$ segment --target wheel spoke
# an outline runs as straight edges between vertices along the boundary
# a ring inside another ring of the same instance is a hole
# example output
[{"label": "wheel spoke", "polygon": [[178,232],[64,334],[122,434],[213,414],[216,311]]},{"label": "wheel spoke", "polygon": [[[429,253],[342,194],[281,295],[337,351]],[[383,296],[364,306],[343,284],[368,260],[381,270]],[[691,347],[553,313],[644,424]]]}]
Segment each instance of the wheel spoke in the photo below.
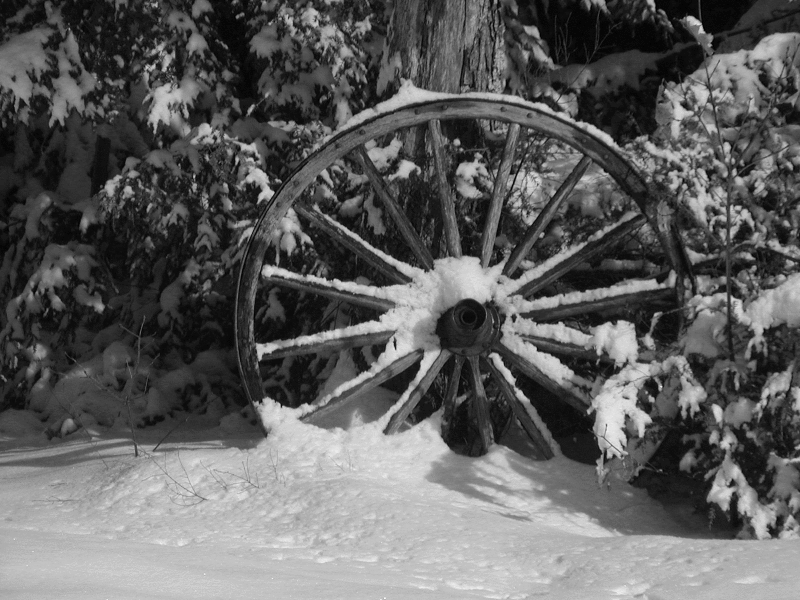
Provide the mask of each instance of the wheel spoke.
[{"label": "wheel spoke", "polygon": [[408,283],[412,278],[398,268],[398,262],[368,243],[359,236],[325,214],[316,206],[312,206],[308,204],[299,203],[294,206],[297,213],[327,235],[333,241],[345,247],[364,260],[395,283]]},{"label": "wheel spoke", "polygon": [[591,361],[598,361],[605,364],[615,364],[614,360],[604,352],[599,353],[595,350],[574,344],[526,334],[519,334],[520,338],[536,347],[539,350],[546,353]]},{"label": "wheel spoke", "polygon": [[489,411],[489,401],[482,380],[479,359],[477,356],[470,356],[468,359],[470,367],[469,371],[471,387],[473,392],[472,405],[475,421],[478,427],[479,435],[480,447],[474,449],[475,454],[480,455],[485,454],[493,443],[493,434]]},{"label": "wheel spoke", "polygon": [[429,270],[433,268],[433,258],[429,250],[422,240],[370,158],[364,146],[360,146],[356,151],[356,155],[363,168],[364,173],[370,181],[372,187],[376,192],[404,240],[419,262],[424,268]]},{"label": "wheel spoke", "polygon": [[503,273],[508,276],[512,275],[518,268],[523,259],[527,256],[536,242],[557,213],[564,200],[570,195],[592,162],[591,158],[584,156],[568,176],[542,210],[528,229],[520,242],[516,245],[504,267]]},{"label": "wheel spoke", "polygon": [[555,455],[554,442],[546,426],[539,417],[530,401],[518,387],[512,374],[503,364],[499,355],[492,353],[488,358],[482,362],[494,379],[515,416],[544,459],[550,459]]},{"label": "wheel spoke", "polygon": [[513,292],[526,298],[546,287],[579,265],[598,255],[614,245],[620,242],[636,229],[642,226],[646,220],[645,215],[638,214],[633,217],[614,227],[605,229],[594,236],[589,241],[574,248],[572,252],[563,257],[559,255],[540,266],[544,269],[537,268],[533,269],[520,279],[526,281]]},{"label": "wheel spoke", "polygon": [[481,241],[481,263],[483,267],[488,267],[493,250],[500,218],[507,191],[508,183],[519,137],[520,129],[519,124],[511,124],[508,130],[502,157],[497,173],[487,214]]},{"label": "wheel spoke", "polygon": [[415,350],[386,364],[385,355],[381,355],[371,368],[360,375],[346,382],[319,400],[317,404],[310,407],[308,412],[303,416],[304,420],[325,415],[340,407],[360,394],[373,389],[392,378],[405,371],[419,361],[423,356],[423,350]]},{"label": "wheel spoke", "polygon": [[[660,287],[653,289],[615,294],[600,298],[596,297],[597,291],[571,293],[558,296],[561,302],[551,306],[522,311],[521,316],[540,322],[548,322],[557,321],[581,315],[602,313],[605,317],[623,313],[633,308],[646,307],[650,310],[667,309],[677,306],[677,298],[676,289],[669,287]],[[630,284],[626,283],[624,288],[630,288]],[[536,299],[529,304],[537,304]],[[543,298],[539,300],[549,300],[549,298]]]},{"label": "wheel spoke", "polygon": [[259,361],[270,360],[297,355],[340,351],[348,348],[384,344],[390,339],[395,332],[379,322],[371,322],[345,327],[311,335],[305,335],[286,340],[280,340],[264,344],[256,344]]},{"label": "wheel spoke", "polygon": [[456,406],[456,399],[458,395],[458,391],[465,358],[460,355],[454,355],[453,366],[450,374],[443,402],[443,412],[441,426],[442,436],[446,443],[450,443],[452,435],[451,430],[454,418]]},{"label": "wheel spoke", "polygon": [[455,202],[451,188],[447,178],[447,161],[445,156],[444,139],[441,129],[440,120],[431,120],[428,126],[434,159],[434,165],[439,196],[439,200],[447,250],[448,255],[452,257],[462,257],[462,248],[455,207]]},{"label": "wheel spoke", "polygon": [[[586,413],[591,404],[588,398],[571,379],[576,377],[572,371],[552,355],[543,354],[549,366],[555,367],[547,370],[549,374],[528,358],[542,353],[516,336],[505,336],[506,343],[513,343],[514,349],[502,342],[496,343],[494,349],[509,363],[545,389],[582,413]],[[517,337],[514,341],[513,337]]]},{"label": "wheel spoke", "polygon": [[395,303],[384,296],[374,294],[376,288],[351,282],[343,282],[336,280],[330,280],[310,275],[302,275],[279,267],[267,266],[262,268],[262,275],[264,279],[279,286],[315,294],[359,306],[373,309],[384,312],[395,307]]},{"label": "wheel spoke", "polygon": [[391,416],[383,432],[387,434],[396,433],[417,405],[452,355],[450,351],[443,349],[438,351],[436,357],[430,365],[426,367],[424,358],[419,372],[413,381],[398,401],[399,407]]},{"label": "wheel spoke", "polygon": [[534,346],[540,351],[545,353],[598,362],[615,364],[614,360],[605,352],[598,352],[594,347],[594,336],[560,323],[551,324],[541,323],[522,318],[516,318],[510,326],[515,335]]}]

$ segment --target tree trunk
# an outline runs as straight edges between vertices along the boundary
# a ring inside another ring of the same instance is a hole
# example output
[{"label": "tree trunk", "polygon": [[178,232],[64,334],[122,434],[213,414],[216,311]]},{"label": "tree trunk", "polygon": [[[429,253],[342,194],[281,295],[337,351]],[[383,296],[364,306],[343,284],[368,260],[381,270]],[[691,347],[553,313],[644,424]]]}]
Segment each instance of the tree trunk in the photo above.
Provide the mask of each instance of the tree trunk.
[{"label": "tree trunk", "polygon": [[388,33],[379,91],[391,93],[396,90],[401,79],[408,79],[418,87],[438,92],[457,93],[465,91],[483,91],[502,92],[504,85],[505,60],[503,49],[503,24],[500,11],[500,0],[395,0],[393,11]]}]

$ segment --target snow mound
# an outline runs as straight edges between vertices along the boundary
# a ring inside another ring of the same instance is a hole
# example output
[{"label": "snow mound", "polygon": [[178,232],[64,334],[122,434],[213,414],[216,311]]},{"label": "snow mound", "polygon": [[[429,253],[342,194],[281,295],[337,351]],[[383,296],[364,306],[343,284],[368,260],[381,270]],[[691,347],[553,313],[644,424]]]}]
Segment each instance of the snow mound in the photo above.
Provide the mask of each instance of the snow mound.
[{"label": "snow mound", "polygon": [[[112,435],[43,445],[3,444],[0,465],[15,485],[0,486],[0,588],[6,597],[38,597],[34,589],[44,583],[55,598],[80,598],[73,590],[93,589],[103,596],[128,599],[141,598],[141,581],[159,582],[147,595],[158,600],[177,597],[214,598],[220,591],[252,598],[267,588],[274,597],[377,598],[525,598],[535,594],[558,600],[649,597],[731,598],[759,581],[759,597],[773,599],[791,596],[797,544],[758,545],[697,539],[685,516],[671,515],[640,491],[624,486],[598,490],[591,467],[560,458],[536,463],[498,445],[479,460],[455,455],[442,443],[434,419],[397,436],[386,437],[374,426],[327,430],[290,419],[276,425],[266,441],[254,430],[248,435],[186,430],[176,432],[154,452],[152,448],[164,431],[142,432],[145,456],[135,459],[126,440]],[[116,577],[94,575],[112,570]]]}]

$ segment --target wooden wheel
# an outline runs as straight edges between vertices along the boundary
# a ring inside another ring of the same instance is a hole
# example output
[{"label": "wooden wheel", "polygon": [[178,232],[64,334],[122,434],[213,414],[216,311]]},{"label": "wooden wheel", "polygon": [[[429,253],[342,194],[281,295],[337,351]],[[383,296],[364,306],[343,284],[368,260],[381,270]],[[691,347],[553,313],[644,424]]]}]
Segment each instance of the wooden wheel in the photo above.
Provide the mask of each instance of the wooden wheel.
[{"label": "wooden wheel", "polygon": [[[554,444],[535,407],[536,394],[545,390],[582,414],[590,409],[592,389],[628,361],[637,359],[644,335],[652,349],[651,315],[676,304],[677,248],[671,237],[671,213],[649,197],[645,181],[601,133],[552,113],[547,108],[511,97],[467,94],[459,96],[430,95],[430,99],[392,106],[388,103],[324,143],[289,176],[260,215],[246,249],[238,286],[236,328],[239,365],[248,397],[256,407],[267,395],[313,421],[370,392],[393,390],[397,401],[383,418],[384,431],[391,434],[441,408],[444,439],[473,455],[486,452],[504,421],[515,418],[544,457],[553,456]],[[467,421],[470,440],[461,443],[453,428]]]}]

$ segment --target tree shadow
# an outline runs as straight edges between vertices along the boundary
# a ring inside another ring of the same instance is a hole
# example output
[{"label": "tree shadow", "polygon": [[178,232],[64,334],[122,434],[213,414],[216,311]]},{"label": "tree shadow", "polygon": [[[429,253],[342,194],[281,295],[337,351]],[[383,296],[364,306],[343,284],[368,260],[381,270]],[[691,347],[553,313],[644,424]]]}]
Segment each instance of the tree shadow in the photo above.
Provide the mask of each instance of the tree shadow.
[{"label": "tree shadow", "polygon": [[[66,437],[49,440],[44,436],[30,436],[0,441],[0,467],[28,467],[59,466],[66,467],[97,460],[109,461],[135,458],[134,444],[130,431],[119,429],[101,430],[98,435],[89,435],[86,430],[81,429]],[[244,451],[252,450],[265,438],[256,426],[244,427],[234,432],[225,431],[218,426],[208,427],[197,426],[185,428],[178,427],[171,431],[168,425],[136,430],[136,440],[140,450],[139,457],[158,456],[171,452],[210,449],[229,449],[234,448]]]},{"label": "tree shadow", "polygon": [[598,537],[618,535],[661,535],[677,537],[708,539],[731,538],[731,530],[709,529],[703,516],[694,514],[691,507],[666,507],[649,497],[646,491],[621,482],[603,488],[598,484],[594,467],[560,456],[548,461],[533,460],[496,444],[486,456],[476,459],[450,454],[434,462],[426,478],[429,482],[463,495],[466,501],[485,504],[486,510],[507,518],[541,524],[579,535]]}]

